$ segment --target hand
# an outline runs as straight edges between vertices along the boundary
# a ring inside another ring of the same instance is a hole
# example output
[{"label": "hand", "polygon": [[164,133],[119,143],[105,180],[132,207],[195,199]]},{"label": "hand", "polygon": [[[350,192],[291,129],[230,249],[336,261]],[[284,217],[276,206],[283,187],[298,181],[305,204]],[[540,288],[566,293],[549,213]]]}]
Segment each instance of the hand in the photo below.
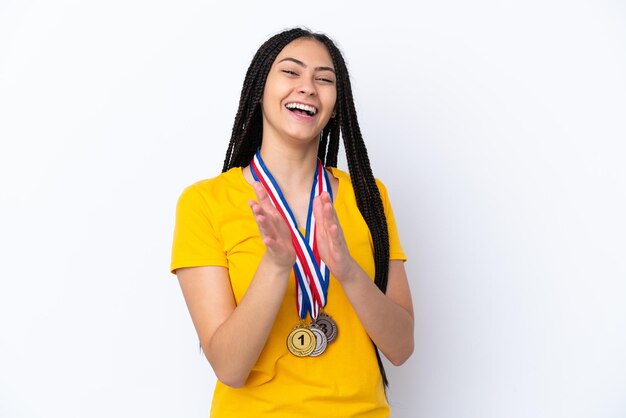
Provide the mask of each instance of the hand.
[{"label": "hand", "polygon": [[316,222],[316,228],[315,237],[319,254],[321,258],[333,274],[339,281],[343,281],[352,277],[357,265],[356,261],[351,257],[341,228],[329,194],[324,192],[314,199],[313,210]]},{"label": "hand", "polygon": [[252,200],[248,202],[251,208],[257,224],[264,244],[267,250],[266,255],[277,265],[291,268],[295,262],[296,258],[296,253],[293,244],[290,229],[285,220],[271,202],[267,193],[260,182],[254,182],[253,186],[258,200],[258,202]]}]

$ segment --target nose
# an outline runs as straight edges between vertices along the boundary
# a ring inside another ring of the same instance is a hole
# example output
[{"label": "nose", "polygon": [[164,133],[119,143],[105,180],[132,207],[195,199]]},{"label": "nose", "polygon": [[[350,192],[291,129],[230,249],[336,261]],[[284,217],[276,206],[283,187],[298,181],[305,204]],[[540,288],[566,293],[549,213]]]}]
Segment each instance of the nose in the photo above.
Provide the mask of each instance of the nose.
[{"label": "nose", "polygon": [[298,88],[299,93],[306,94],[304,95],[312,96],[316,95],[316,90],[315,85],[312,80],[308,79],[308,77],[302,77],[300,86]]}]

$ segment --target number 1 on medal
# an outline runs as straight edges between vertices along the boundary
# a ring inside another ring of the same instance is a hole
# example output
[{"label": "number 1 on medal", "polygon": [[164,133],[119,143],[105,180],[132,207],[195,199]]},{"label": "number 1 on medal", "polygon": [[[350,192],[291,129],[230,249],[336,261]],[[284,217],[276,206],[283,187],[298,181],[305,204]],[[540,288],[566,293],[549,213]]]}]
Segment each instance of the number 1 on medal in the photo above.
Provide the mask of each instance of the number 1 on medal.
[{"label": "number 1 on medal", "polygon": [[298,338],[300,341],[302,346],[304,346],[304,336],[302,333]]}]

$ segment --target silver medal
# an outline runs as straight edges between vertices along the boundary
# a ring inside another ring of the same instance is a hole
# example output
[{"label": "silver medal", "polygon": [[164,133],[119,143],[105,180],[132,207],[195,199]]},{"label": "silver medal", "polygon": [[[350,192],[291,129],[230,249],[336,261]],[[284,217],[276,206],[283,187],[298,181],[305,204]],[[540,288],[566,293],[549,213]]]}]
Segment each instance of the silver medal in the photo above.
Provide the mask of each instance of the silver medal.
[{"label": "silver medal", "polygon": [[316,344],[315,349],[308,356],[315,357],[321,355],[325,350],[327,346],[327,340],[326,336],[322,330],[314,325],[312,325],[308,328],[315,334],[316,340]]}]

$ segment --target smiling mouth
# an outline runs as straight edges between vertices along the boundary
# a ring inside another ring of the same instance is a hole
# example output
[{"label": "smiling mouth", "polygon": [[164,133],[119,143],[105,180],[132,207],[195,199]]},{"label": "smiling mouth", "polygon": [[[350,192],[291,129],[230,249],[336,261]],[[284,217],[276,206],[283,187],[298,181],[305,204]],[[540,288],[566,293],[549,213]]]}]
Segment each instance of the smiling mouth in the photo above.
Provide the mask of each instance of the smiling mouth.
[{"label": "smiling mouth", "polygon": [[295,103],[291,102],[293,103],[288,103],[284,106],[292,112],[303,115],[312,116],[313,116],[317,113],[317,109],[313,106],[300,103]]}]

